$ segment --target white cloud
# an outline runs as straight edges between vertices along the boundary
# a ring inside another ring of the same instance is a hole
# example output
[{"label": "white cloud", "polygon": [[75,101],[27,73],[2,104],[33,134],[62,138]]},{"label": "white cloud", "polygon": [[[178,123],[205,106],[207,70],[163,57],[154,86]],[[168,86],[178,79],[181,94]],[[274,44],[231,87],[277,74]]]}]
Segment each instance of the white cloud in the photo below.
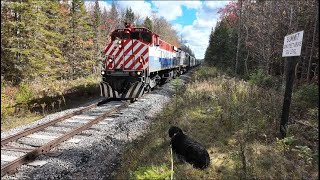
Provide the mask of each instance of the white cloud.
[{"label": "white cloud", "polygon": [[199,1],[177,1],[182,3],[180,4],[183,5],[187,7],[189,9],[197,9],[201,7],[202,5],[203,4]]},{"label": "white cloud", "polygon": [[173,24],[172,28],[173,26],[173,30],[174,28],[177,32],[181,32],[183,30],[183,26],[180,24]]},{"label": "white cloud", "polygon": [[[100,8],[103,13],[104,7],[108,12],[111,8],[111,4],[109,4],[105,1],[98,1],[99,5]],[[87,9],[92,9],[94,7],[95,3],[94,1],[84,1],[85,5]]]},{"label": "white cloud", "polygon": [[204,1],[204,6],[208,7],[212,9],[216,9],[221,8],[228,4],[230,1]]},{"label": "white cloud", "polygon": [[143,1],[117,1],[116,3],[123,9],[128,8],[126,7],[131,7],[131,8],[135,14],[137,14],[143,17],[149,16],[150,17],[152,13],[152,11],[151,4],[147,2]]},{"label": "white cloud", "polygon": [[188,9],[196,9],[200,8],[202,3],[199,1],[152,1],[153,5],[156,7],[158,15],[161,17],[163,17],[167,20],[170,21],[174,20],[178,17],[183,15],[182,8],[182,6],[184,6]]},{"label": "white cloud", "polygon": [[209,38],[211,31],[212,28],[215,28],[216,24],[218,20],[219,16],[217,13],[218,9],[223,7],[231,1],[204,1],[200,7],[197,7],[196,18],[193,22],[192,25],[183,26],[180,24],[175,24],[173,25],[174,29],[181,33],[183,38],[183,39],[187,41],[186,45],[188,45],[193,51],[197,59],[203,59],[205,51],[208,45]]},{"label": "white cloud", "polygon": [[177,24],[174,25],[174,27],[181,27],[181,33],[184,40],[186,40],[186,42],[185,44],[189,46],[195,54],[196,58],[201,59],[205,56],[204,55],[206,49],[208,45],[208,40],[211,30],[212,26],[208,26],[206,27],[200,28],[197,26],[196,25],[196,21],[194,21],[194,24],[182,27],[181,25]]},{"label": "white cloud", "polygon": [[177,17],[182,15],[182,9],[180,4],[179,1],[154,1],[152,2],[157,9],[157,13],[160,17],[164,17],[167,21],[175,20]]}]

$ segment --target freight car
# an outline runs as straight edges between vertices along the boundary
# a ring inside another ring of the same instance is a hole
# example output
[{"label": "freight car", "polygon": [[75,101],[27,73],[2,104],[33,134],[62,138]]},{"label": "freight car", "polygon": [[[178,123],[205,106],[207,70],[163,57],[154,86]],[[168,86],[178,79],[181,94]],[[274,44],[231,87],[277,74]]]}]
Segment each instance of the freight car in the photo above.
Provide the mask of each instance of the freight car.
[{"label": "freight car", "polygon": [[134,27],[127,22],[124,29],[115,29],[111,34],[111,43],[107,44],[104,52],[105,56],[103,63],[103,69],[101,73],[102,77],[102,81],[100,84],[101,96],[118,99],[134,99],[140,97],[145,91],[149,91],[158,85],[178,76],[193,67],[199,64],[195,57],[190,56],[189,54],[161,39],[159,35],[143,27]]}]

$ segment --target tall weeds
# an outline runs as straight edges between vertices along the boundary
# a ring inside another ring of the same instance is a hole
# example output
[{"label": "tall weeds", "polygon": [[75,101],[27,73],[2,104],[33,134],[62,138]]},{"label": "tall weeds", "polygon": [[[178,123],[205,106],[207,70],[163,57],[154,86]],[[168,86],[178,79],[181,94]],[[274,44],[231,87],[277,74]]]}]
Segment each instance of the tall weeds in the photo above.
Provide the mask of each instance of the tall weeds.
[{"label": "tall weeds", "polygon": [[[166,134],[169,127],[170,118],[175,117],[175,124],[182,128],[186,134],[199,141],[206,147],[209,152],[211,160],[211,164],[209,168],[204,171],[200,171],[187,164],[175,162],[175,179],[239,179],[299,179],[303,178],[312,179],[317,177],[317,166],[315,157],[318,157],[317,144],[318,137],[315,133],[317,128],[311,130],[310,126],[296,124],[294,120],[289,122],[289,136],[294,136],[294,141],[289,145],[290,149],[285,152],[279,148],[279,143],[285,146],[287,142],[278,141],[279,125],[282,103],[282,94],[275,89],[258,86],[253,83],[249,83],[243,80],[229,77],[220,73],[216,68],[204,67],[195,72],[191,83],[186,86],[185,91],[181,94],[179,100],[173,98],[173,103],[164,110],[154,125],[154,127],[162,127],[152,129],[147,137],[150,144],[145,143],[135,149],[139,154],[130,154],[129,161],[136,161],[135,166],[125,166],[134,171],[137,167],[142,166],[160,165],[166,163],[169,167],[170,161],[167,144],[170,141]],[[313,122],[319,115],[310,110],[309,122]],[[157,146],[153,146],[153,141],[157,142],[161,134],[162,140],[162,145]],[[164,158],[160,159],[151,158],[156,155],[161,153]],[[145,153],[140,152],[150,150],[151,145],[153,152]],[[292,117],[296,117],[293,113]],[[143,137],[142,140],[147,141]]]}]

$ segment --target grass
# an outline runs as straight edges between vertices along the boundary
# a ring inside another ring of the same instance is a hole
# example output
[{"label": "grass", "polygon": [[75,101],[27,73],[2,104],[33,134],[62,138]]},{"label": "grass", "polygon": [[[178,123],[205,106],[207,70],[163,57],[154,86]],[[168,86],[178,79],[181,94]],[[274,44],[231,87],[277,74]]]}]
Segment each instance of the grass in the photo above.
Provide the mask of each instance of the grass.
[{"label": "grass", "polygon": [[250,83],[223,75],[216,68],[202,67],[193,74],[192,82],[185,87],[183,92],[177,92],[172,101],[154,121],[147,134],[129,145],[122,157],[122,165],[114,175],[114,179],[171,179],[166,169],[160,178],[151,178],[156,176],[150,176],[150,169],[159,174],[161,167],[171,168],[170,142],[167,132],[171,124],[179,126],[191,137],[201,142],[208,150],[211,161],[210,167],[203,171],[194,169],[191,165],[177,161],[174,157],[174,179],[303,179],[318,179],[318,152],[317,145],[318,139],[317,124],[318,114],[311,109],[309,115],[305,115],[314,128],[296,123],[290,123],[288,130],[288,138],[281,140],[277,139],[279,132],[279,125],[282,103],[281,94],[272,89],[260,88]]},{"label": "grass", "polygon": [[92,76],[84,78],[80,78],[73,80],[66,80],[46,82],[23,83],[18,86],[12,86],[3,83],[1,87],[1,132],[23,125],[28,124],[42,118],[46,115],[51,113],[73,107],[77,104],[84,102],[88,99],[99,95],[98,89],[99,89],[98,85],[99,78]]},{"label": "grass", "polygon": [[16,116],[12,116],[7,119],[6,120],[1,122],[1,132],[3,132],[13,128],[21,126],[27,124],[31,123],[44,117],[45,116],[38,114],[34,114],[30,113],[25,115],[21,117]]}]

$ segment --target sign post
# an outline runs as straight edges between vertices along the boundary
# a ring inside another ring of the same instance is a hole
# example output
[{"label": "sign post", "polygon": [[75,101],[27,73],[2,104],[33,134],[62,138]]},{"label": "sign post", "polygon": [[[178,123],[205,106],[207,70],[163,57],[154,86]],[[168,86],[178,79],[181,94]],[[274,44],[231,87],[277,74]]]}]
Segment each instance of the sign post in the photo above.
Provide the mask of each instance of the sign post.
[{"label": "sign post", "polygon": [[295,66],[297,62],[297,57],[301,55],[301,51],[303,36],[303,32],[305,31],[299,31],[301,32],[296,32],[296,33],[285,36],[282,57],[287,57],[287,65],[286,80],[286,84],[284,98],[282,112],[281,118],[280,129],[281,138],[285,138],[286,136],[288,120],[292,94],[293,85],[295,70]]}]

